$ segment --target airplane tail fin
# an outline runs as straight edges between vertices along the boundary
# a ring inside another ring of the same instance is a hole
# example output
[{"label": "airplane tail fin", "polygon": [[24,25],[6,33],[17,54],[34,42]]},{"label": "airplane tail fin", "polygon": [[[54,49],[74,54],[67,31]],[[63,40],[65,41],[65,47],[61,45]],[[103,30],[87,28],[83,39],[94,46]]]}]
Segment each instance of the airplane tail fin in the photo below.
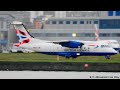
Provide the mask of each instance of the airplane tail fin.
[{"label": "airplane tail fin", "polygon": [[31,40],[31,38],[35,38],[31,35],[30,34],[25,27],[22,22],[14,21],[15,22],[11,23],[13,26],[16,32],[16,34],[18,38],[20,45],[22,44],[29,43]]},{"label": "airplane tail fin", "polygon": [[99,38],[99,31],[96,24],[95,25],[95,40],[97,41],[101,40]]}]

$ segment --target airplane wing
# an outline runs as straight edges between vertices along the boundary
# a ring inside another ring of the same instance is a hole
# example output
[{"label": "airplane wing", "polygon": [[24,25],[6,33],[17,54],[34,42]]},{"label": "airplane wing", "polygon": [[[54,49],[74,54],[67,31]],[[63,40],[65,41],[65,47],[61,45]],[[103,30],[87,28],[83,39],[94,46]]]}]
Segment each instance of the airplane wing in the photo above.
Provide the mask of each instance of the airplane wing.
[{"label": "airplane wing", "polygon": [[61,41],[54,41],[51,43],[58,44],[64,47],[75,48],[80,48],[85,44],[82,42],[69,40],[65,40]]}]

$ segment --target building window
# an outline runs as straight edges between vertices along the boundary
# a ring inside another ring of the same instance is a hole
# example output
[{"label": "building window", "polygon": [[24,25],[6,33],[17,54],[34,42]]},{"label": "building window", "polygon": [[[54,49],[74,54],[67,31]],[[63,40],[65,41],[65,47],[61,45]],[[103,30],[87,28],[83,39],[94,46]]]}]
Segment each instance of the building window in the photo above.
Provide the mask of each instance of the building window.
[{"label": "building window", "polygon": [[50,24],[50,21],[46,21],[46,24]]},{"label": "building window", "polygon": [[108,16],[113,16],[113,11],[108,11]]},{"label": "building window", "polygon": [[1,28],[4,28],[3,21],[1,21]]},{"label": "building window", "polygon": [[32,33],[32,36],[37,37],[45,37],[45,33]]},{"label": "building window", "polygon": [[63,24],[63,21],[59,21],[59,24]]},{"label": "building window", "polygon": [[66,24],[70,24],[70,21],[66,21]]},{"label": "building window", "polygon": [[91,21],[89,21],[89,24],[91,24]]},{"label": "building window", "polygon": [[89,21],[87,21],[87,24],[89,24]]},{"label": "building window", "polygon": [[107,37],[107,34],[106,33],[102,33],[98,36],[103,37]]},{"label": "building window", "polygon": [[58,33],[58,37],[72,37],[71,33]]},{"label": "building window", "polygon": [[8,23],[6,27],[9,28],[10,27],[10,23],[9,25]]},{"label": "building window", "polygon": [[91,21],[87,21],[86,24],[91,24]]},{"label": "building window", "polygon": [[49,15],[53,17],[55,16],[55,11],[43,11],[43,15]]},{"label": "building window", "polygon": [[112,33],[110,33],[110,37],[112,37]]},{"label": "building window", "polygon": [[81,37],[85,37],[85,33],[81,33],[80,35]]},{"label": "building window", "polygon": [[112,33],[112,37],[120,37],[120,33]]},{"label": "building window", "polygon": [[73,24],[77,24],[77,21],[73,21]]},{"label": "building window", "polygon": [[92,37],[94,35],[91,33],[84,33],[85,37]]},{"label": "building window", "polygon": [[52,21],[52,24],[56,24],[56,21]]},{"label": "building window", "polygon": [[98,21],[94,21],[94,24],[98,24]]},{"label": "building window", "polygon": [[115,15],[118,16],[120,16],[120,11],[116,11]]},{"label": "building window", "polygon": [[84,24],[84,21],[80,21],[80,24]]},{"label": "building window", "polygon": [[95,37],[94,33],[77,33],[77,35],[75,36],[80,37]]},{"label": "building window", "polygon": [[45,37],[56,37],[56,33],[47,33],[46,32]]},{"label": "building window", "polygon": [[99,24],[100,22],[99,27],[101,29],[120,29],[120,19],[104,19],[100,20]]},{"label": "building window", "polygon": [[107,37],[110,37],[110,33],[107,33]]}]

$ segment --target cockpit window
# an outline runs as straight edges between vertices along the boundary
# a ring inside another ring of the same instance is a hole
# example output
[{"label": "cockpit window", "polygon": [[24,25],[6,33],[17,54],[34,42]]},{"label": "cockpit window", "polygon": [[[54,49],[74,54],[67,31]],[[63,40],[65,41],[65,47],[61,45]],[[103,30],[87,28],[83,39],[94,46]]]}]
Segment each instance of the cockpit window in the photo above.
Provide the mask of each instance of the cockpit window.
[{"label": "cockpit window", "polygon": [[113,42],[113,44],[118,44],[118,42]]},{"label": "cockpit window", "polygon": [[117,42],[109,42],[109,44],[120,44]]}]

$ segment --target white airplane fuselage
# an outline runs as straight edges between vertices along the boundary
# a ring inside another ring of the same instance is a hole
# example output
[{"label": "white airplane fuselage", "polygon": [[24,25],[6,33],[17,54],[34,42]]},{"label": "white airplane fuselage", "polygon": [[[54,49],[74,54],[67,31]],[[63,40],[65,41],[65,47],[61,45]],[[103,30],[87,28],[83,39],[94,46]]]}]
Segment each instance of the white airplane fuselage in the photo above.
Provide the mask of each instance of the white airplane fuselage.
[{"label": "white airplane fuselage", "polygon": [[52,43],[46,42],[40,42],[32,43],[22,44],[20,47],[24,48],[29,49],[36,52],[50,55],[57,55],[67,57],[71,57],[86,56],[101,56],[112,55],[117,54],[117,51],[116,51],[112,48],[108,46],[108,44],[98,42],[94,41],[90,42],[90,41],[85,43],[85,41],[82,41],[86,44],[84,45],[80,48],[74,48],[64,47],[60,45]]}]

